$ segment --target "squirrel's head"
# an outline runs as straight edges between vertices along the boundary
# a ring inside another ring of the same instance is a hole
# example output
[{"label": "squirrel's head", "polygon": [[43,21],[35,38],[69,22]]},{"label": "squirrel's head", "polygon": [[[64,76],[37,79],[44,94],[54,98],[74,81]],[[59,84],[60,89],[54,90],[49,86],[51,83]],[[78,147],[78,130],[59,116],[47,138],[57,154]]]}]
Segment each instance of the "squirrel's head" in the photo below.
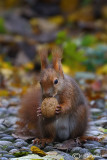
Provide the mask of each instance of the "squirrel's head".
[{"label": "squirrel's head", "polygon": [[52,50],[52,65],[53,66],[49,67],[48,62],[48,51],[46,49],[42,49],[40,52],[41,66],[41,70],[40,83],[42,90],[44,99],[46,97],[52,97],[58,94],[63,88],[64,76],[61,63],[62,55],[62,50],[58,48],[56,48]]}]

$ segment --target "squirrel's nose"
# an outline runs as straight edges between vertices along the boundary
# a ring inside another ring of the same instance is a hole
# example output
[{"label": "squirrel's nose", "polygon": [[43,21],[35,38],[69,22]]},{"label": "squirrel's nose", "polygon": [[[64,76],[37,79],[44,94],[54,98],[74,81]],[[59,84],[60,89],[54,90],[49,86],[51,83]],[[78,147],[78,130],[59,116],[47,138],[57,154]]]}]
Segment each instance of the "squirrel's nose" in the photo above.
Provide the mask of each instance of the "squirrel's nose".
[{"label": "squirrel's nose", "polygon": [[50,88],[46,90],[43,89],[42,92],[43,92],[43,96],[44,98],[51,97],[52,97],[52,89]]},{"label": "squirrel's nose", "polygon": [[52,97],[50,94],[51,93],[45,93],[44,95],[43,93],[43,98]]}]

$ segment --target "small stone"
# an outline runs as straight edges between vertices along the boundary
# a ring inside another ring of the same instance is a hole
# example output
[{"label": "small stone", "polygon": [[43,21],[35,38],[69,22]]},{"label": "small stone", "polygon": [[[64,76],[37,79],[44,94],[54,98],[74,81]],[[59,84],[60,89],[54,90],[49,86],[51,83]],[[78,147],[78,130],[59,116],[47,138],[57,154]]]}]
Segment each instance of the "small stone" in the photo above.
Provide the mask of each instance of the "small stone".
[{"label": "small stone", "polygon": [[101,149],[96,149],[94,152],[94,154],[100,155],[101,153]]},{"label": "small stone", "polygon": [[11,115],[17,115],[18,111],[18,108],[16,107],[9,107],[8,109],[8,113]]},{"label": "small stone", "polygon": [[0,151],[0,154],[7,154],[9,152],[5,151]]},{"label": "small stone", "polygon": [[101,109],[97,108],[91,108],[90,110],[92,114],[99,113],[103,112],[102,111]]},{"label": "small stone", "polygon": [[92,155],[93,156],[90,152],[83,154],[83,159],[85,159]]},{"label": "small stone", "polygon": [[107,148],[107,145],[105,145],[105,148]]},{"label": "small stone", "polygon": [[88,149],[83,148],[79,147],[74,147],[72,150],[73,153],[78,153],[83,154],[89,152]]},{"label": "small stone", "polygon": [[103,118],[102,118],[98,120],[94,121],[95,126],[96,125],[100,125],[101,127],[102,124],[107,122],[107,118],[105,117]]},{"label": "small stone", "polygon": [[71,156],[71,155],[61,151],[57,151],[60,155],[64,157],[64,160],[74,160],[73,156]]},{"label": "small stone", "polygon": [[97,99],[96,104],[97,107],[101,109],[104,109],[105,107],[105,100],[103,99]]},{"label": "small stone", "polygon": [[9,125],[14,125],[18,119],[18,118],[14,116],[10,116],[6,118],[6,122],[7,121],[11,124]]},{"label": "small stone", "polygon": [[94,149],[99,148],[97,146],[93,144],[85,143],[83,146],[87,149],[91,150]]},{"label": "small stone", "polygon": [[44,149],[45,152],[53,151],[53,147],[51,146],[46,146]]},{"label": "small stone", "polygon": [[28,151],[31,149],[28,147],[23,147],[20,149]]},{"label": "small stone", "polygon": [[94,160],[101,160],[103,158],[99,156],[94,156]]},{"label": "small stone", "polygon": [[10,134],[12,134],[15,130],[15,128],[13,127],[9,127],[11,128],[7,128],[7,131],[6,129],[5,133]]},{"label": "small stone", "polygon": [[4,125],[0,124],[0,131],[4,131],[6,128]]},{"label": "small stone", "polygon": [[89,144],[93,144],[97,146],[97,147],[101,147],[102,146],[101,143],[100,143],[96,141],[88,141]]},{"label": "small stone", "polygon": [[103,133],[99,131],[91,131],[93,130],[89,131],[89,135],[90,133],[92,136],[96,136],[104,134]]},{"label": "small stone", "polygon": [[10,135],[3,133],[1,134],[0,135],[0,140],[2,137],[6,137],[10,136]]},{"label": "small stone", "polygon": [[88,149],[84,148],[83,147],[80,151],[80,154],[84,154],[89,152]]},{"label": "small stone", "polygon": [[8,152],[12,154],[19,152],[19,150],[17,149],[13,149]]},{"label": "small stone", "polygon": [[11,127],[12,124],[6,119],[5,118],[2,124],[7,127]]},{"label": "small stone", "polygon": [[72,152],[78,152],[83,148],[79,147],[74,147],[72,150]]},{"label": "small stone", "polygon": [[0,110],[0,116],[4,114],[6,114],[7,110],[6,108],[1,107]]},{"label": "small stone", "polygon": [[13,146],[9,146],[6,148],[6,152],[7,150],[8,152],[13,149],[17,149]]},{"label": "small stone", "polygon": [[13,145],[16,147],[20,147],[19,148],[23,146],[27,146],[29,144],[26,142],[17,142]]},{"label": "small stone", "polygon": [[0,145],[4,146],[8,146],[12,145],[12,142],[8,141],[0,141]]},{"label": "small stone", "polygon": [[14,137],[10,136],[6,137],[2,137],[1,140],[12,141],[15,139]]},{"label": "small stone", "polygon": [[8,107],[9,103],[8,100],[4,99],[2,99],[1,103],[3,107]]},{"label": "small stone", "polygon": [[19,138],[14,141],[16,142],[26,142],[22,139]]},{"label": "small stone", "polygon": [[10,98],[9,101],[10,105],[15,105],[19,104],[20,100],[18,97],[12,97],[14,98]]},{"label": "small stone", "polygon": [[5,157],[1,157],[0,160],[7,160],[9,159]]},{"label": "small stone", "polygon": [[15,158],[15,156],[14,155],[4,154],[3,156],[7,158]]}]

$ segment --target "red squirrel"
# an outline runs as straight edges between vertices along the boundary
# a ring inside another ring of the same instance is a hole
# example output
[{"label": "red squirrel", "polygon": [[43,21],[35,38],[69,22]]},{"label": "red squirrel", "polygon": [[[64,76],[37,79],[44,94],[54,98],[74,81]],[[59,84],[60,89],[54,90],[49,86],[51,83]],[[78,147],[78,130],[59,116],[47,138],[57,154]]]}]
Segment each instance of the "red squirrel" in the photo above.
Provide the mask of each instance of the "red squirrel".
[{"label": "red squirrel", "polygon": [[[62,68],[61,62],[62,56],[62,50],[58,48],[52,50],[52,62],[51,66],[49,66],[48,61],[48,54],[45,48],[40,51],[41,68],[40,81],[40,86],[36,87],[32,87],[29,92],[25,95],[22,102],[22,106],[19,112],[19,116],[20,120],[19,125],[21,129],[22,132],[29,134],[41,139],[50,139],[53,141],[57,140],[58,141],[62,141],[78,137],[83,135],[87,127],[88,117],[88,106],[87,101],[81,90],[75,81],[69,76],[64,74]],[[41,113],[41,106],[42,100],[47,97],[54,97],[58,100],[59,106],[56,106],[56,113],[54,117],[52,118],[44,118]]]}]

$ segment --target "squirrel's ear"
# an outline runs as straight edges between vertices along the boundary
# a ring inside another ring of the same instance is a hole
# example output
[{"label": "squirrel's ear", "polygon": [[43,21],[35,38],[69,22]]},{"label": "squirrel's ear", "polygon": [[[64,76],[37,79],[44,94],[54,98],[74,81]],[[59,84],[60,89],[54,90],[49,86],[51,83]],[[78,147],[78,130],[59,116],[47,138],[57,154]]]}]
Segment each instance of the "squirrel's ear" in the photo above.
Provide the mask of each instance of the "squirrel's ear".
[{"label": "squirrel's ear", "polygon": [[52,49],[53,63],[53,67],[56,71],[60,73],[60,75],[64,77],[64,74],[63,73],[61,61],[62,57],[62,49],[57,47],[53,49]]},{"label": "squirrel's ear", "polygon": [[42,70],[47,68],[48,66],[48,49],[44,47],[39,49],[39,54],[41,62],[41,68]]}]

